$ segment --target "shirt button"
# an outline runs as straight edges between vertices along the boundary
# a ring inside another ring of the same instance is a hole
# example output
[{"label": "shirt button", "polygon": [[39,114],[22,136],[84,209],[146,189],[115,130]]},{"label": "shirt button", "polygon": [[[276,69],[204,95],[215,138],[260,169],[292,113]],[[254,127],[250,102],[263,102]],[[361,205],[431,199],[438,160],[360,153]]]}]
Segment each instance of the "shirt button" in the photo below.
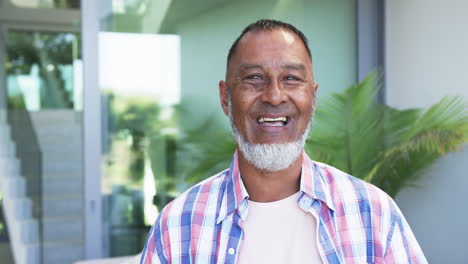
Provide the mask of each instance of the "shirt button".
[{"label": "shirt button", "polygon": [[234,248],[229,248],[228,253],[231,255],[233,255],[235,252]]}]

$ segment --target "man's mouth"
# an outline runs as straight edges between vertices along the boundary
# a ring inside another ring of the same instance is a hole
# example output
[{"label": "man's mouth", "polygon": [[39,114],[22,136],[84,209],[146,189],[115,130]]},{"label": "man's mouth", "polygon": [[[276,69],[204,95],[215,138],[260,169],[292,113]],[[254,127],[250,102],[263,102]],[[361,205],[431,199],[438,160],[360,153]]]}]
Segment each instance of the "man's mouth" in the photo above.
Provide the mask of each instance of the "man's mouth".
[{"label": "man's mouth", "polygon": [[257,119],[257,123],[262,126],[266,126],[277,127],[285,126],[288,124],[289,118],[286,116],[282,116],[280,117],[260,117]]}]

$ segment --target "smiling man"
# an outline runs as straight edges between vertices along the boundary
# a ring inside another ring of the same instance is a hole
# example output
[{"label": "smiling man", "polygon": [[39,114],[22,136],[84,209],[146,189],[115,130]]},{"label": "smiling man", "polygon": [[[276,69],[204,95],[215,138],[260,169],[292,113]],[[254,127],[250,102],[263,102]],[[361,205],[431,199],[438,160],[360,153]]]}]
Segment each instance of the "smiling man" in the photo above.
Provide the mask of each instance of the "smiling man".
[{"label": "smiling man", "polygon": [[226,80],[219,83],[220,100],[224,113],[230,118],[232,133],[238,144],[230,168],[196,185],[177,198],[163,209],[150,232],[140,263],[363,263],[427,263],[425,258],[409,226],[393,200],[378,188],[327,165],[311,160],[303,150],[310,129],[315,108],[318,84],[314,80],[311,55],[306,38],[298,29],[289,24],[273,20],[260,20],[245,28],[228,53]]}]

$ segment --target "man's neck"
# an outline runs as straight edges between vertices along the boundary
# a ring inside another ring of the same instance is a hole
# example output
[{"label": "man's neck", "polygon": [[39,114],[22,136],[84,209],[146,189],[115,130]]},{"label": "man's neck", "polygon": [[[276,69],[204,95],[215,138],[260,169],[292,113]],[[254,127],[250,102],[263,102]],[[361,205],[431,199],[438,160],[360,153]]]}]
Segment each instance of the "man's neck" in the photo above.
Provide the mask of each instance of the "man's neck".
[{"label": "man's neck", "polygon": [[270,202],[280,200],[290,196],[299,191],[300,187],[300,179],[302,164],[302,154],[300,154],[297,160],[289,167],[287,169],[275,172],[266,171],[257,169],[245,159],[241,151],[238,151],[238,163],[241,176],[246,189],[249,195],[249,199],[258,202]]}]

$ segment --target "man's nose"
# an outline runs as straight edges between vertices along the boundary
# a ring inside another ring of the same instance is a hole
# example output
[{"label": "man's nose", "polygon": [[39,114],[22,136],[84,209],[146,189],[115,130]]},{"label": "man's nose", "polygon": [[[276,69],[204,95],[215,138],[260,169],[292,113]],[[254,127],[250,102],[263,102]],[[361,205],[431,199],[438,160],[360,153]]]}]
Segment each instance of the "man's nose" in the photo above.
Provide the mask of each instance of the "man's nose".
[{"label": "man's nose", "polygon": [[280,82],[275,81],[271,81],[265,88],[262,95],[262,101],[266,103],[270,103],[272,105],[278,105],[282,103],[287,101],[287,96]]}]

